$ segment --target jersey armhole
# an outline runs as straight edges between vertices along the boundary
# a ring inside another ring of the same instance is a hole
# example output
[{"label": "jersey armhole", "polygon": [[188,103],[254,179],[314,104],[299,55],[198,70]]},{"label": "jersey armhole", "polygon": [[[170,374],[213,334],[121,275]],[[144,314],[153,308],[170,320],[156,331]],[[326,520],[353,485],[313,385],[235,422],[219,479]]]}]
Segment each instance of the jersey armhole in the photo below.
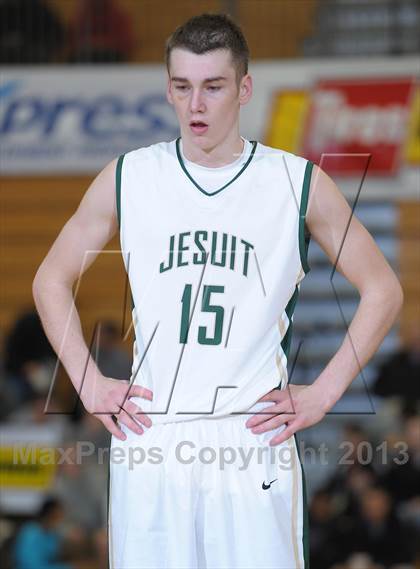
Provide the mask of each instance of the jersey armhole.
[{"label": "jersey armhole", "polygon": [[[119,229],[121,229],[121,189],[122,167],[125,155],[125,154],[119,156],[117,163],[116,170],[116,203],[118,223]],[[130,295],[131,299],[132,311],[135,309],[134,300],[130,286]]]},{"label": "jersey armhole", "polygon": [[306,224],[306,216],[312,172],[314,164],[308,160],[306,165],[302,189],[299,214],[299,248],[301,264],[305,274],[310,271],[310,267],[308,263],[308,251],[311,235]]},{"label": "jersey armhole", "polygon": [[125,154],[119,156],[117,163],[116,170],[116,203],[117,213],[118,225],[121,229],[121,188],[122,166]]}]

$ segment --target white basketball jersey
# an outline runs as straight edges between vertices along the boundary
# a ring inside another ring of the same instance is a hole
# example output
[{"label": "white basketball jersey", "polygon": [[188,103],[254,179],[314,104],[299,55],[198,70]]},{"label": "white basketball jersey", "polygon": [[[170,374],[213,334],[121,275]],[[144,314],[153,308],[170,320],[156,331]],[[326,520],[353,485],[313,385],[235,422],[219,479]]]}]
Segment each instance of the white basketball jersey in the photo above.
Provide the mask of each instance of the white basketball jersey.
[{"label": "white basketball jersey", "polygon": [[201,417],[214,418],[247,411],[264,394],[276,387],[284,388],[287,383],[287,361],[291,339],[292,319],[301,281],[308,271],[307,250],[310,235],[305,231],[305,219],[311,174],[313,163],[297,156],[253,141],[248,157],[235,176],[220,188],[209,192],[192,177],[185,165],[178,139],[132,151],[120,157],[117,166],[117,206],[122,254],[131,289],[135,338],[131,381],[153,391],[153,402],[140,398],[132,398],[151,418],[153,423],[164,423]]}]

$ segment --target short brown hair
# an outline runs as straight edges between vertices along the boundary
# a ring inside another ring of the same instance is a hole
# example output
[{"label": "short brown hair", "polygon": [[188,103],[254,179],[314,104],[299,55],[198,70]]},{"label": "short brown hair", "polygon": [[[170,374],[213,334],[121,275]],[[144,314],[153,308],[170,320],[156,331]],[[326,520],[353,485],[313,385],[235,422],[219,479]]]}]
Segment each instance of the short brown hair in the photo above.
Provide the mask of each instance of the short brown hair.
[{"label": "short brown hair", "polygon": [[242,77],[248,73],[249,49],[245,38],[239,26],[226,14],[215,14],[206,13],[193,17],[177,28],[171,36],[167,40],[165,48],[165,62],[169,73],[170,54],[172,50],[176,48],[184,48],[196,54],[203,54],[213,50],[222,49],[230,50],[235,68],[238,83]]}]

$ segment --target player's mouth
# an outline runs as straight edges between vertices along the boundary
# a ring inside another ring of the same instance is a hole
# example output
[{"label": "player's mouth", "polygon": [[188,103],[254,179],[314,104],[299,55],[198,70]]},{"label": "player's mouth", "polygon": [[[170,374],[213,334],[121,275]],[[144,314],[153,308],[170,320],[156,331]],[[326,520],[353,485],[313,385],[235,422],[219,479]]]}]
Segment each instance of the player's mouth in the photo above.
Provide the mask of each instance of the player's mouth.
[{"label": "player's mouth", "polygon": [[199,135],[204,134],[208,129],[208,125],[205,123],[201,121],[191,121],[190,124],[190,128],[193,133]]}]

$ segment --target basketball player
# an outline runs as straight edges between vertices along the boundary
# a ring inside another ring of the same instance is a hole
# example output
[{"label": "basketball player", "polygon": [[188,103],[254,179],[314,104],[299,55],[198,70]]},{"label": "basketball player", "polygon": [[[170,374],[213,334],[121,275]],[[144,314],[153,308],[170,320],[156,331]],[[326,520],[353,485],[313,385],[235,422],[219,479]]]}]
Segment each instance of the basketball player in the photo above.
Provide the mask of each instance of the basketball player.
[{"label": "basketball player", "polygon": [[[131,151],[108,164],[90,186],[73,217],[67,222],[38,271],[33,285],[35,301],[47,334],[64,365],[88,412],[94,413],[112,434],[109,499],[109,557],[111,569],[274,568],[290,569],[308,567],[305,485],[295,435],[297,431],[318,423],[335,404],[378,347],[399,313],[402,301],[401,285],[372,238],[354,215],[332,180],[317,166],[303,158],[244,138],[239,134],[239,110],[252,96],[252,80],[248,72],[248,47],[241,31],[227,16],[203,14],[188,21],[174,32],[166,46],[168,102],[174,106],[181,132],[180,138]],[[83,263],[87,251],[101,251],[118,230],[131,289],[135,338],[132,375],[126,382],[102,376],[88,352],[72,300],[72,285],[89,266]],[[310,236],[317,241],[340,272],[360,291],[360,304],[340,348],[311,386],[288,385],[287,366],[294,310],[301,281],[309,270],[307,252]]]}]

